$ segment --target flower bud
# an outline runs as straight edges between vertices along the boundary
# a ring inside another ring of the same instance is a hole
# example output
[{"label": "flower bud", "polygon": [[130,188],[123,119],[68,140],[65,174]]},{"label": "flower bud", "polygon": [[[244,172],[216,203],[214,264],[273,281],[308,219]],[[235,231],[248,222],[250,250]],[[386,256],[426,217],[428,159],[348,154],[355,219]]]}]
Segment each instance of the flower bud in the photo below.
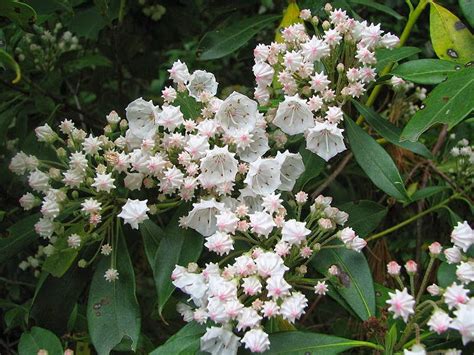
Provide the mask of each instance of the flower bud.
[{"label": "flower bud", "polygon": [[87,261],[84,259],[82,259],[78,261],[78,266],[79,268],[83,268],[87,267]]},{"label": "flower bud", "polygon": [[343,73],[345,69],[345,67],[343,63],[339,63],[336,68],[337,68],[338,73]]},{"label": "flower bud", "polygon": [[417,271],[417,265],[415,261],[411,260],[410,260],[406,262],[405,267],[406,271],[410,274],[415,274]]},{"label": "flower bud", "polygon": [[387,264],[387,271],[389,275],[394,276],[398,276],[400,273],[401,267],[396,261],[392,261]]},{"label": "flower bud", "polygon": [[329,274],[333,276],[335,276],[339,275],[340,272],[338,267],[336,266],[338,265],[332,265],[328,270]]},{"label": "flower bud", "polygon": [[124,119],[123,118],[120,122],[120,129],[123,130],[127,129],[128,127],[128,122]]},{"label": "flower bud", "polygon": [[441,290],[438,285],[434,284],[431,285],[427,287],[427,291],[429,292],[431,296],[438,296],[441,292]]},{"label": "flower bud", "polygon": [[429,249],[430,255],[434,257],[439,255],[441,253],[442,249],[442,247],[440,243],[439,242],[435,242],[431,244],[430,243]]},{"label": "flower bud", "polygon": [[61,147],[57,149],[56,152],[58,158],[61,159],[65,158],[67,154],[66,150],[63,148]]},{"label": "flower bud", "polygon": [[460,262],[462,258],[461,252],[459,248],[455,247],[453,247],[444,250],[444,254],[447,260],[448,264],[455,264]]},{"label": "flower bud", "polygon": [[326,3],[324,7],[324,10],[329,13],[330,12],[334,9],[333,8],[331,4],[330,3]]},{"label": "flower bud", "polygon": [[323,29],[325,30],[329,30],[330,28],[330,23],[328,21],[324,21],[322,25]]}]

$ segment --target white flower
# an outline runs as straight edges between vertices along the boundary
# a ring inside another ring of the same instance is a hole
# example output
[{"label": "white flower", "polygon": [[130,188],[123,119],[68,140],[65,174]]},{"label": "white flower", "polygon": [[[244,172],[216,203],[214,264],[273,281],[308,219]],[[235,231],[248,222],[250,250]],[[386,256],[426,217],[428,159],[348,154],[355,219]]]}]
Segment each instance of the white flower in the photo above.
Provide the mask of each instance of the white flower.
[{"label": "white flower", "polygon": [[275,159],[263,159],[259,157],[256,161],[250,163],[249,170],[246,177],[244,181],[248,186],[251,190],[257,194],[264,195],[272,193],[281,185],[280,174],[281,164]]},{"label": "white flower", "polygon": [[249,350],[254,353],[260,353],[264,352],[270,348],[270,342],[267,333],[258,328],[256,328],[246,332],[241,341],[245,346]]},{"label": "white flower", "polygon": [[248,162],[252,162],[263,156],[270,148],[268,142],[268,138],[265,130],[261,129],[255,129],[252,133],[252,141],[245,147],[237,147],[237,153],[241,160]]},{"label": "white flower", "polygon": [[230,251],[234,249],[233,244],[233,240],[229,234],[220,231],[216,231],[212,236],[206,237],[206,243],[204,244],[209,250],[214,252],[220,256],[228,254]]},{"label": "white flower", "polygon": [[180,84],[181,83],[186,83],[189,79],[190,75],[187,67],[185,63],[183,63],[179,60],[177,60],[177,61],[173,63],[172,68],[168,70],[170,78],[171,79],[176,83]]},{"label": "white flower", "polygon": [[276,225],[271,215],[265,212],[256,212],[250,215],[250,224],[252,228],[252,232],[265,237],[269,237],[268,236]]},{"label": "white flower", "polygon": [[216,225],[219,231],[227,233],[235,233],[239,219],[233,212],[226,210],[225,211],[221,211],[216,217]]},{"label": "white flower", "polygon": [[273,80],[274,71],[273,67],[266,63],[262,62],[259,62],[254,65],[252,69],[258,86],[264,86],[262,87],[270,86]]},{"label": "white flower", "polygon": [[129,104],[126,109],[126,115],[128,122],[130,134],[138,139],[140,144],[143,139],[150,139],[154,137],[157,129],[156,120],[158,109],[153,105],[152,101],[146,101],[141,98],[138,98]]},{"label": "white flower", "polygon": [[38,127],[35,129],[35,133],[39,142],[43,142],[50,143],[54,142],[57,138],[58,137],[57,135],[48,124],[46,124]]},{"label": "white flower", "polygon": [[132,191],[134,190],[138,190],[141,188],[144,176],[142,173],[127,173],[127,175],[124,179],[124,186],[128,189]]},{"label": "white flower", "polygon": [[19,200],[19,202],[22,208],[27,211],[28,210],[29,210],[36,206],[37,202],[36,197],[32,194],[28,192],[29,193],[24,194]]},{"label": "white flower", "polygon": [[119,277],[119,273],[116,269],[110,268],[105,272],[104,277],[107,280],[105,281],[111,282],[116,281]]},{"label": "white flower", "polygon": [[280,314],[279,313],[280,308],[276,302],[272,300],[268,300],[270,301],[266,301],[263,306],[262,311],[263,316],[267,318],[271,318],[276,316]]},{"label": "white flower", "polygon": [[216,222],[217,224],[216,215],[225,208],[225,204],[216,202],[215,198],[210,200],[202,200],[198,203],[193,203],[193,209],[189,212],[187,216],[182,219],[181,223],[183,226],[192,228],[204,236],[210,236],[216,232],[217,229]]},{"label": "white flower", "polygon": [[227,146],[221,147],[215,146],[212,150],[208,150],[204,158],[202,158],[200,167],[201,171],[201,175],[200,178],[207,182],[210,182],[215,185],[221,184],[234,181],[238,170],[238,162],[235,158],[235,153],[230,153]]},{"label": "white flower", "polygon": [[343,120],[343,113],[340,107],[334,106],[330,106],[332,107],[328,107],[326,114],[326,119],[329,123],[333,124],[337,124],[336,125]]},{"label": "white flower", "polygon": [[210,146],[209,145],[208,138],[204,136],[198,135],[191,135],[188,140],[184,149],[190,154],[193,159],[198,159],[205,155],[207,150],[209,150]]},{"label": "white flower", "polygon": [[53,222],[49,219],[45,218],[40,218],[38,222],[35,224],[34,229],[35,227],[35,232],[44,238],[49,239],[52,235],[55,229],[54,226]]},{"label": "white flower", "polygon": [[444,254],[449,265],[450,264],[455,264],[460,262],[462,258],[461,250],[459,248],[455,246],[455,247],[445,249],[444,252]]},{"label": "white flower", "polygon": [[105,255],[106,256],[110,255],[112,251],[112,247],[108,244],[104,244],[101,248],[101,254]]},{"label": "white flower", "polygon": [[197,101],[201,101],[201,94],[206,93],[211,95],[209,96],[216,96],[218,84],[215,78],[214,74],[201,70],[197,70],[190,76],[187,88],[190,96],[193,97]]},{"label": "white flower", "polygon": [[[95,137],[91,135],[89,137],[85,138],[82,144],[84,152],[89,155],[96,155],[101,150],[102,142],[99,138],[100,137]],[[74,167],[74,164],[70,166]]]},{"label": "white flower", "polygon": [[176,309],[177,311],[182,317],[185,322],[191,322],[194,318],[194,313],[190,305],[180,302],[176,305]]},{"label": "white flower", "polygon": [[235,91],[223,101],[218,110],[215,117],[216,119],[227,134],[234,135],[237,131],[242,130],[252,131],[256,125],[258,112],[257,107],[257,103],[246,96]]},{"label": "white flower", "polygon": [[27,160],[28,156],[23,152],[22,151],[18,153],[11,159],[11,161],[9,165],[9,169],[14,173],[18,175],[20,175],[24,174],[27,170]]},{"label": "white flower", "polygon": [[429,326],[430,330],[439,334],[443,333],[449,329],[450,323],[452,320],[447,313],[440,309],[437,309],[432,315],[429,320],[427,324]]},{"label": "white flower", "polygon": [[257,271],[259,275],[265,278],[272,276],[283,275],[286,270],[289,268],[285,266],[282,258],[278,255],[272,252],[263,252],[255,259],[255,263],[257,267]]},{"label": "white flower", "polygon": [[393,319],[400,317],[407,323],[409,315],[414,313],[414,309],[415,301],[413,297],[408,293],[406,287],[401,291],[396,289],[394,294],[389,292],[390,299],[385,302],[391,306],[388,309],[389,311],[394,313]]},{"label": "white flower", "polygon": [[248,295],[252,296],[257,294],[261,292],[262,286],[262,285],[258,277],[254,276],[250,276],[243,279],[242,286],[242,288],[245,294]]},{"label": "white flower", "polygon": [[292,220],[285,221],[282,230],[282,241],[287,242],[291,245],[300,245],[306,238],[311,232],[308,228],[307,230],[305,222],[299,222],[294,219],[290,219]]},{"label": "white flower", "polygon": [[325,31],[324,38],[325,42],[331,47],[333,47],[337,45],[341,40],[342,38],[338,31],[335,29],[330,29]]},{"label": "white flower", "polygon": [[383,35],[379,43],[382,46],[386,48],[391,49],[398,45],[399,41],[399,38],[396,36],[390,33],[386,33],[388,34]]},{"label": "white flower", "polygon": [[87,198],[89,199],[85,199],[83,203],[81,203],[81,207],[82,207],[81,211],[85,212],[85,213],[90,215],[99,213],[101,209],[101,203],[96,200],[92,198]]},{"label": "white flower", "polygon": [[98,173],[94,179],[94,183],[91,186],[95,187],[97,192],[103,191],[110,192],[110,190],[115,188],[114,183],[115,179],[113,178],[111,173],[107,174],[102,174]]},{"label": "white flower", "polygon": [[315,294],[320,295],[326,295],[326,294],[328,291],[328,287],[325,281],[318,281],[316,285],[314,286]]},{"label": "white flower", "polygon": [[451,234],[451,240],[455,246],[461,248],[465,253],[469,248],[474,242],[474,231],[469,225],[467,221],[462,222],[464,223],[459,222],[453,230]]},{"label": "white flower", "polygon": [[463,345],[465,345],[474,340],[474,305],[472,301],[465,305],[461,304],[457,310],[453,312],[456,316],[449,328],[455,329],[459,332],[462,337]]},{"label": "white flower", "polygon": [[361,39],[360,44],[364,46],[364,47],[373,48],[375,47],[381,38],[381,36],[383,32],[380,28],[380,24],[374,25],[376,24],[371,24],[369,25],[364,27],[362,31],[361,32]]},{"label": "white flower", "polygon": [[38,192],[44,192],[50,189],[49,180],[49,179],[48,175],[43,172],[39,170],[35,170],[30,173],[28,180],[30,187],[34,190]]},{"label": "white flower", "polygon": [[404,355],[425,355],[427,354],[425,348],[422,344],[416,344],[411,347],[411,350],[407,349],[404,349]]},{"label": "white flower", "polygon": [[284,279],[282,275],[276,275],[271,277],[266,280],[267,285],[266,286],[267,292],[268,290],[267,295],[275,299],[282,298],[289,295],[289,290],[291,289],[291,285]]},{"label": "white flower", "polygon": [[285,96],[285,100],[279,104],[274,120],[272,122],[275,126],[279,127],[282,131],[290,135],[302,133],[309,128],[314,126],[314,120],[313,115],[307,103],[297,95],[293,96]]},{"label": "white flower", "polygon": [[171,131],[175,130],[176,128],[184,123],[184,118],[179,106],[174,106],[170,105],[168,106],[163,106],[161,112],[157,114],[156,120],[156,124],[160,125],[167,129]]},{"label": "white flower", "polygon": [[295,71],[299,70],[303,62],[303,57],[300,51],[289,51],[284,54],[284,64],[287,70],[291,72],[295,72]]},{"label": "white flower", "polygon": [[456,275],[457,277],[461,282],[462,283],[466,284],[474,281],[474,263],[473,261],[469,261],[467,262],[462,262],[458,265],[457,266],[456,271]]},{"label": "white flower", "polygon": [[81,237],[77,234],[72,234],[68,237],[67,242],[69,247],[75,249],[79,248],[81,244]]},{"label": "white flower", "polygon": [[367,242],[363,239],[357,236],[355,238],[348,243],[346,245],[347,248],[355,251],[360,253],[363,248],[367,245]]},{"label": "white flower", "polygon": [[257,268],[255,263],[251,257],[247,255],[241,255],[235,259],[235,261],[233,265],[233,268],[236,273],[237,274],[241,276],[246,276],[254,274],[256,272]]},{"label": "white flower", "polygon": [[340,129],[335,125],[325,122],[321,123],[317,122],[314,127],[309,129],[306,138],[306,143],[307,149],[311,151],[327,161],[328,161],[333,157],[346,149],[343,139],[343,134],[342,136],[343,129]]},{"label": "white flower", "polygon": [[[64,134],[70,134],[73,130],[75,128],[74,124],[72,120],[65,119],[60,123],[59,128],[60,126],[60,131]],[[114,112],[116,111],[111,111]]]},{"label": "white flower", "polygon": [[235,355],[239,346],[239,342],[240,338],[238,337],[230,331],[222,327],[210,327],[212,328],[207,328],[206,333],[201,337],[200,344],[200,350],[209,352],[213,355]]},{"label": "white flower", "polygon": [[43,216],[49,219],[53,219],[55,218],[59,215],[60,209],[59,205],[56,200],[49,198],[45,198],[43,201],[41,209],[41,214],[42,212]]},{"label": "white flower", "polygon": [[467,303],[469,299],[468,294],[469,290],[465,289],[462,285],[458,285],[454,282],[451,286],[447,287],[443,295],[444,301],[448,306],[449,309],[455,308],[459,307],[459,305]]},{"label": "white flower", "polygon": [[258,325],[260,321],[263,318],[252,308],[246,307],[242,309],[242,310],[238,317],[238,323],[236,327],[238,331],[244,330],[248,328],[253,328]]},{"label": "white flower", "polygon": [[297,180],[305,170],[305,168],[302,157],[299,153],[291,153],[287,150],[282,153],[278,151],[275,159],[280,163],[280,177],[281,183],[278,189],[282,191],[291,191],[293,188]]},{"label": "white flower", "polygon": [[[78,170],[84,172],[88,166],[88,161],[86,157],[86,155],[81,152],[72,152],[69,158],[69,164],[70,168]],[[103,142],[99,142],[97,150],[94,154],[98,153],[96,152],[101,148],[99,148]],[[87,154],[91,154],[89,148],[86,152]],[[85,142],[84,141],[83,146],[84,146]]]},{"label": "white flower", "polygon": [[118,217],[122,218],[126,224],[128,223],[134,229],[138,229],[138,225],[149,218],[147,212],[150,210],[147,205],[148,200],[141,201],[137,199],[138,200],[127,199],[126,204],[122,208],[122,210]]},{"label": "white flower", "polygon": [[294,292],[291,296],[285,299],[284,300],[280,307],[280,312],[284,319],[288,320],[290,323],[294,323],[298,319],[299,319],[304,312],[304,309],[307,305],[307,299],[302,293],[298,292]]},{"label": "white flower", "polygon": [[314,36],[310,40],[306,42],[301,45],[302,49],[302,53],[305,60],[309,62],[313,62],[321,59],[329,55],[330,52],[328,44]]}]

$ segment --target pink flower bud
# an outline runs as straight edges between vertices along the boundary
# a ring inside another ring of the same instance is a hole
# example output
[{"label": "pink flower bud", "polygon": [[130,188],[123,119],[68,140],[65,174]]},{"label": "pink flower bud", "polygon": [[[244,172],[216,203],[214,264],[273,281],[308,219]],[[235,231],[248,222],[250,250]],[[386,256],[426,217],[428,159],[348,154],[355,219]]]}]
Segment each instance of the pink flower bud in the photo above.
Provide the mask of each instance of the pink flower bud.
[{"label": "pink flower bud", "polygon": [[405,265],[405,269],[406,269],[408,273],[413,273],[413,274],[417,272],[417,265],[415,261],[411,260],[408,260]]},{"label": "pink flower bud", "polygon": [[387,271],[389,275],[394,276],[398,276],[400,273],[401,267],[396,261],[392,261],[387,264]]},{"label": "pink flower bud", "polygon": [[434,284],[431,285],[427,287],[427,291],[429,292],[431,296],[437,296],[439,295],[441,291],[438,285]]},{"label": "pink flower bud", "polygon": [[438,242],[434,242],[428,247],[429,249],[429,251],[432,256],[436,256],[440,254],[442,250],[442,247],[440,243]]}]

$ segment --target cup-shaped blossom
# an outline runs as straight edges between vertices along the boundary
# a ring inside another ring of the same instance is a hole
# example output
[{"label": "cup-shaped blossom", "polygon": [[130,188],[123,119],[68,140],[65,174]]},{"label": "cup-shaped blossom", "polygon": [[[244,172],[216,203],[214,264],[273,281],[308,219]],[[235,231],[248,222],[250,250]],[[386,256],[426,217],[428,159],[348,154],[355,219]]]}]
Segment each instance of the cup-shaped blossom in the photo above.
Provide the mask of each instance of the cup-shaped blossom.
[{"label": "cup-shaped blossom", "polygon": [[328,122],[316,122],[315,126],[309,129],[306,138],[306,148],[327,161],[342,151],[346,150],[342,135],[343,129],[338,128],[337,126]]},{"label": "cup-shaped blossom", "polygon": [[204,236],[210,236],[215,233],[217,229],[216,224],[217,223],[216,216],[218,212],[223,210],[225,206],[224,203],[217,202],[214,198],[209,200],[202,200],[199,202],[193,204],[193,209],[189,212],[187,216],[183,217],[180,222],[182,226],[192,228]]},{"label": "cup-shaped blossom", "polygon": [[299,153],[290,153],[287,149],[284,153],[277,152],[276,160],[281,163],[280,174],[281,185],[277,188],[282,191],[291,191],[293,188],[297,180],[305,170],[305,168],[302,157]]},{"label": "cup-shaped blossom", "polygon": [[293,96],[285,96],[285,100],[279,104],[275,117],[272,123],[278,127],[284,132],[290,135],[299,134],[314,126],[314,120],[313,115],[308,105],[305,100],[301,99],[297,94]]},{"label": "cup-shaped blossom", "polygon": [[265,159],[259,158],[250,164],[248,173],[244,181],[253,192],[260,195],[272,194],[281,184],[280,174],[281,164],[276,159],[266,158]]},{"label": "cup-shaped blossom", "polygon": [[217,91],[218,84],[214,75],[214,74],[201,70],[197,70],[189,77],[189,81],[187,85],[187,88],[190,96],[200,102],[201,100],[201,95],[204,93],[214,97]]},{"label": "cup-shaped blossom", "polygon": [[238,170],[238,161],[234,158],[235,154],[228,151],[228,146],[222,147],[215,146],[212,150],[208,150],[204,158],[202,158],[200,167],[202,180],[211,182],[216,185],[234,181]]}]

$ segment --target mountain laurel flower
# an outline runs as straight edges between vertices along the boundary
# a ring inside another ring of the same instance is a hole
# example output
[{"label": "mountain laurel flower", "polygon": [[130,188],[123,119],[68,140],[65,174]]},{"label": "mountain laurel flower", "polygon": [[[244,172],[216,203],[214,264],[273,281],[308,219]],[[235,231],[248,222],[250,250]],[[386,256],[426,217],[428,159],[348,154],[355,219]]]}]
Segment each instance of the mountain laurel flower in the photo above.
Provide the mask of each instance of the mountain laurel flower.
[{"label": "mountain laurel flower", "polygon": [[240,338],[230,331],[222,327],[214,327],[207,328],[206,333],[201,337],[200,342],[200,350],[208,352],[212,355],[229,355],[236,354],[239,346],[239,342]]},{"label": "mountain laurel flower", "polygon": [[467,304],[461,304],[455,312],[454,310],[455,318],[449,327],[456,330],[461,334],[463,345],[466,345],[470,342],[474,341],[474,305],[472,301]]},{"label": "mountain laurel flower", "polygon": [[311,62],[318,61],[326,57],[330,54],[330,49],[328,44],[315,36],[313,36],[310,40],[306,42],[301,45],[302,49],[302,54],[304,58],[307,62]]},{"label": "mountain laurel flower", "polygon": [[37,169],[37,170],[31,172],[28,178],[28,182],[31,188],[35,191],[40,192],[44,192],[48,190],[49,190],[50,186],[49,181],[49,176],[43,172]]},{"label": "mountain laurel flower", "polygon": [[110,255],[112,251],[112,246],[111,248],[110,244],[104,244],[101,248],[101,254],[106,256]]},{"label": "mountain laurel flower", "polygon": [[434,243],[430,244],[428,248],[431,255],[431,256],[435,257],[442,253],[442,247],[440,243],[438,242],[432,242]]},{"label": "mountain laurel flower", "polygon": [[342,135],[343,129],[339,129],[336,125],[331,124],[328,122],[316,122],[315,126],[309,129],[306,138],[306,148],[327,161],[342,151],[346,150]]},{"label": "mountain laurel flower", "polygon": [[390,276],[396,276],[400,275],[401,267],[396,261],[390,261],[387,265],[387,271]]},{"label": "mountain laurel flower", "polygon": [[299,153],[291,153],[287,150],[282,153],[277,151],[277,155],[274,159],[280,163],[280,179],[281,183],[278,188],[281,191],[292,191],[297,179],[302,175],[305,170],[305,168],[302,157]]},{"label": "mountain laurel flower", "polygon": [[425,347],[421,344],[417,343],[412,346],[411,349],[404,349],[403,351],[403,355],[427,355],[427,353]]},{"label": "mountain laurel flower", "polygon": [[444,254],[446,258],[448,264],[455,264],[460,262],[462,258],[462,254],[460,249],[458,247],[454,246],[455,247],[445,249],[444,252]]},{"label": "mountain laurel flower", "polygon": [[292,135],[299,134],[314,126],[314,120],[313,115],[308,105],[305,100],[301,99],[297,94],[293,96],[285,96],[285,100],[279,104],[275,117],[272,123],[287,134]]},{"label": "mountain laurel flower", "polygon": [[159,109],[156,108],[152,101],[146,101],[142,98],[138,98],[129,104],[125,110],[129,128],[128,133],[134,137],[138,138],[140,144],[143,139],[153,138],[158,127],[155,123]]},{"label": "mountain laurel flower", "polygon": [[229,254],[230,251],[234,249],[232,237],[228,234],[220,231],[216,231],[212,236],[206,237],[206,243],[204,244],[210,251],[214,252],[220,256]]},{"label": "mountain laurel flower", "polygon": [[252,353],[260,353],[264,352],[270,348],[270,343],[269,338],[267,333],[262,330],[258,328],[254,328],[245,333],[241,341],[245,346],[245,348],[249,349]]},{"label": "mountain laurel flower", "polygon": [[201,159],[201,163],[200,167],[201,171],[201,177],[206,181],[210,181],[216,185],[234,181],[238,170],[238,161],[234,158],[235,154],[228,151],[228,146],[222,147],[217,147],[207,151],[205,157]]},{"label": "mountain laurel flower", "polygon": [[411,274],[415,274],[417,271],[417,266],[416,262],[412,260],[408,260],[405,265],[405,270],[406,268],[407,273]]},{"label": "mountain laurel flower", "polygon": [[179,60],[177,60],[177,61],[173,63],[172,67],[168,70],[170,78],[171,79],[176,83],[187,83],[190,77],[190,74],[187,67],[185,63],[184,63]]},{"label": "mountain laurel flower", "polygon": [[289,290],[291,289],[291,285],[286,282],[282,275],[277,275],[271,277],[266,280],[266,285],[267,295],[275,299],[281,298],[285,297],[289,295]]},{"label": "mountain laurel flower", "polygon": [[101,203],[96,200],[93,198],[89,198],[84,200],[85,201],[81,203],[81,211],[89,215],[96,214],[100,212],[101,210]]},{"label": "mountain laurel flower", "polygon": [[326,295],[326,294],[328,291],[328,287],[325,281],[318,281],[316,285],[314,286],[315,294],[322,296]]},{"label": "mountain laurel flower", "polygon": [[195,229],[198,232],[205,237],[210,236],[216,232],[217,228],[216,224],[217,222],[216,215],[225,208],[224,203],[217,202],[214,198],[209,200],[202,200],[199,202],[193,204],[193,208],[186,217],[182,218],[180,222],[181,226]]},{"label": "mountain laurel flower", "polygon": [[104,191],[110,193],[111,190],[115,188],[114,181],[116,180],[113,178],[111,173],[107,174],[103,173],[104,174],[98,173],[94,179],[94,183],[90,186],[97,188],[96,189],[97,192]]},{"label": "mountain laurel flower", "polygon": [[311,230],[306,228],[306,223],[297,221],[294,218],[285,222],[282,229],[282,241],[287,243],[291,245],[300,245],[306,238],[310,233],[311,235]]},{"label": "mountain laurel flower", "polygon": [[428,293],[432,296],[437,296],[441,294],[441,290],[439,286],[435,284],[433,284],[427,287],[427,289]]},{"label": "mountain laurel flower", "polygon": [[412,314],[414,314],[415,299],[408,293],[406,287],[401,291],[396,289],[394,294],[389,292],[390,299],[385,302],[391,306],[387,309],[394,314],[393,318],[395,319],[399,317],[403,319],[405,323],[408,321],[408,317]]},{"label": "mountain laurel flower", "polygon": [[338,233],[338,236],[344,244],[347,244],[351,242],[357,236],[355,232],[352,228],[348,227],[347,227],[343,229]]},{"label": "mountain laurel flower", "polygon": [[105,280],[109,282],[113,282],[119,279],[119,273],[116,269],[112,268],[108,268],[110,269],[107,269],[104,275]]},{"label": "mountain laurel flower", "polygon": [[272,193],[272,194],[267,195],[262,198],[263,201],[262,206],[264,209],[264,211],[269,212],[267,213],[272,214],[279,210],[279,209],[283,207],[282,202],[284,201],[280,198],[281,194],[276,194]]},{"label": "mountain laurel flower", "polygon": [[280,256],[275,253],[271,252],[261,252],[255,258],[255,262],[257,269],[258,274],[262,277],[265,278],[272,276],[282,275],[289,269],[284,264],[283,260]]},{"label": "mountain laurel flower", "polygon": [[364,239],[357,236],[348,243],[346,245],[347,248],[355,251],[360,253],[365,246],[366,248],[367,243]]},{"label": "mountain laurel flower", "polygon": [[52,220],[43,217],[38,220],[38,221],[34,226],[35,232],[45,239],[50,239],[55,230],[55,228]]},{"label": "mountain laurel flower", "polygon": [[249,215],[250,221],[251,231],[259,236],[268,237],[271,232],[276,225],[271,215],[265,212],[256,212]]},{"label": "mountain laurel flower", "polygon": [[163,106],[162,111],[157,114],[155,123],[162,126],[169,131],[173,131],[184,123],[184,118],[179,106],[174,106],[171,105],[167,106]]},{"label": "mountain laurel flower", "polygon": [[434,311],[434,312],[431,316],[427,324],[432,332],[436,332],[437,334],[441,334],[448,330],[449,327],[452,320],[452,319],[447,313],[440,309],[438,309]]},{"label": "mountain laurel flower", "polygon": [[150,210],[147,205],[148,200],[141,201],[137,199],[136,200],[128,199],[126,203],[122,208],[122,210],[118,217],[122,218],[126,224],[130,224],[133,229],[138,229],[138,225],[149,218],[147,212]]},{"label": "mountain laurel flower", "polygon": [[57,133],[53,131],[53,129],[47,124],[45,124],[45,125],[37,127],[35,131],[36,136],[39,142],[51,143],[55,141],[58,137]]},{"label": "mountain laurel flower", "polygon": [[263,62],[259,62],[254,65],[252,69],[258,86],[266,87],[271,85],[272,81],[273,81],[274,71],[273,67],[268,64]]},{"label": "mountain laurel flower", "polygon": [[224,210],[226,211],[222,211],[217,215],[216,216],[216,225],[218,230],[222,232],[234,234],[237,228],[239,220],[235,213],[231,212],[232,211]]},{"label": "mountain laurel flower", "polygon": [[307,306],[308,302],[307,298],[300,292],[295,292],[289,297],[285,298],[280,307],[280,312],[283,318],[287,320],[291,323],[295,323],[295,320],[299,319],[304,312],[304,310]]},{"label": "mountain laurel flower", "polygon": [[188,91],[190,96],[197,100],[195,101],[201,102],[203,97],[202,94],[208,94],[211,96],[216,96],[218,84],[215,78],[214,74],[201,70],[195,70],[189,78],[187,86]]},{"label": "mountain laurel flower", "polygon": [[306,203],[308,200],[308,195],[307,193],[303,191],[299,191],[299,192],[295,194],[295,200],[298,204],[302,205]]},{"label": "mountain laurel flower", "polygon": [[472,282],[474,282],[474,261],[470,261],[466,262],[461,262],[461,263],[457,265],[456,271],[456,275],[458,279],[461,283],[466,284]]},{"label": "mountain laurel flower", "polygon": [[247,175],[244,181],[255,194],[262,195],[273,193],[281,184],[280,173],[281,165],[276,159],[266,158],[265,159],[259,158],[255,162],[250,163]]},{"label": "mountain laurel flower", "polygon": [[443,294],[444,302],[448,307],[448,309],[458,308],[461,305],[467,303],[469,299],[468,295],[469,291],[462,286],[454,283],[452,285],[446,288]]},{"label": "mountain laurel flower", "polygon": [[103,143],[100,139],[99,137],[95,137],[91,135],[89,137],[85,138],[82,144],[83,149],[86,155],[96,155],[102,148]]},{"label": "mountain laurel flower", "polygon": [[474,230],[470,226],[467,221],[462,222],[464,223],[459,222],[453,230],[451,234],[451,240],[454,244],[466,253],[469,248],[474,242]]},{"label": "mountain laurel flower", "polygon": [[73,249],[76,249],[80,247],[81,243],[81,237],[77,234],[72,234],[68,237],[67,242],[69,247]]},{"label": "mountain laurel flower", "polygon": [[31,193],[27,192],[29,193],[24,194],[19,200],[19,202],[22,208],[26,211],[30,210],[35,207],[38,203],[38,199]]}]

